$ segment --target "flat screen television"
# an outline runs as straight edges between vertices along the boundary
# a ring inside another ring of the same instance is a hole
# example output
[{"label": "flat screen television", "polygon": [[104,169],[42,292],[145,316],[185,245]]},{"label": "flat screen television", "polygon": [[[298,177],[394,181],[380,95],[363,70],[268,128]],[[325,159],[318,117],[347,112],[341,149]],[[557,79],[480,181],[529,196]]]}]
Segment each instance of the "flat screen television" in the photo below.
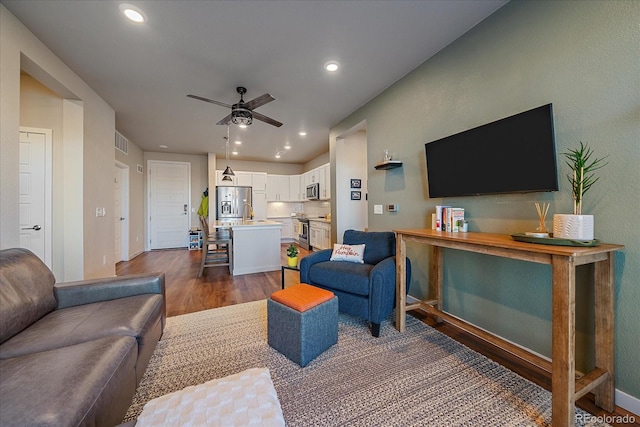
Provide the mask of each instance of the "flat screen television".
[{"label": "flat screen television", "polygon": [[425,144],[429,198],[495,194],[558,191],[558,186],[552,103]]}]

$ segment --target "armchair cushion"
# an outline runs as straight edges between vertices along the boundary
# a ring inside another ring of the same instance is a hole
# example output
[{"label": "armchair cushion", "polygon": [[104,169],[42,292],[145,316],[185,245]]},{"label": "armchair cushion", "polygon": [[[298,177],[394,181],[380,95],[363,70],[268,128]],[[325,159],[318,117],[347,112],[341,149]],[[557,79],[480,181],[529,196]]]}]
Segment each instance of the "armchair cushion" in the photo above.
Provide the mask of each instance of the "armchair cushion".
[{"label": "armchair cushion", "polygon": [[392,232],[368,232],[353,230],[345,230],[343,237],[343,244],[354,245],[365,244],[364,259],[364,263],[374,265],[391,256],[395,256],[396,244],[395,234]]},{"label": "armchair cushion", "polygon": [[369,264],[360,264],[348,262],[325,261],[312,265],[309,269],[307,283],[318,284],[325,287],[330,287],[334,289],[365,296],[369,295],[370,291],[369,279],[369,275],[374,266]]}]

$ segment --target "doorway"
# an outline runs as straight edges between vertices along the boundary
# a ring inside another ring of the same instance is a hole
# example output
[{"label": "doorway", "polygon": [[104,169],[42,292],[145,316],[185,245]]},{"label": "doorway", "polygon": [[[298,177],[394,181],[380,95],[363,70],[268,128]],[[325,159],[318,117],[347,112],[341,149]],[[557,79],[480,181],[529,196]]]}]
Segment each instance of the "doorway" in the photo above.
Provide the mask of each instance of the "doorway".
[{"label": "doorway", "polygon": [[190,190],[190,163],[149,160],[147,165],[148,211],[148,228],[149,232],[148,249],[161,249],[187,247],[191,215]]},{"label": "doorway", "polygon": [[38,256],[48,267],[52,269],[52,141],[52,129],[20,127],[19,154],[19,241],[20,247],[28,249]]},{"label": "doorway", "polygon": [[116,160],[115,164],[114,175],[114,215],[115,255],[114,259],[116,263],[129,260],[129,174],[129,166]]}]

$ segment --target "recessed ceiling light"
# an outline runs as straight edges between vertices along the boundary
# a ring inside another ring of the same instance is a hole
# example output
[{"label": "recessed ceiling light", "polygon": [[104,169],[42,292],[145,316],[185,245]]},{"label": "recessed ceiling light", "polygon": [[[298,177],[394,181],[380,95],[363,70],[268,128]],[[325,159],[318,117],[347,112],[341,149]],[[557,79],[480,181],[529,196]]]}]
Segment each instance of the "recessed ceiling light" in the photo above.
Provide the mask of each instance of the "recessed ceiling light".
[{"label": "recessed ceiling light", "polygon": [[248,127],[247,125],[243,124],[239,124],[238,127],[244,129]]},{"label": "recessed ceiling light", "polygon": [[238,151],[235,150],[233,151],[232,152],[233,155],[238,155]]},{"label": "recessed ceiling light", "polygon": [[276,158],[280,159],[279,158],[281,157],[280,154],[276,154],[275,157]]},{"label": "recessed ceiling light", "polygon": [[299,134],[301,136],[306,136],[307,134],[307,132],[305,131],[300,131]]},{"label": "recessed ceiling light", "polygon": [[238,140],[237,140],[233,142],[237,145],[241,145],[242,143],[242,141]]},{"label": "recessed ceiling light", "polygon": [[287,144],[283,147],[287,150],[290,150],[291,148],[292,147],[288,144]]},{"label": "recessed ceiling light", "polygon": [[340,68],[340,64],[336,61],[329,61],[324,64],[324,68],[328,71],[330,72],[334,72],[338,70]]},{"label": "recessed ceiling light", "polygon": [[128,4],[123,3],[119,5],[119,9],[127,18],[133,22],[138,23],[143,23],[147,21],[147,16],[142,10],[135,6]]},{"label": "recessed ceiling light", "polygon": [[159,145],[159,148],[165,149],[169,147],[166,145]]}]

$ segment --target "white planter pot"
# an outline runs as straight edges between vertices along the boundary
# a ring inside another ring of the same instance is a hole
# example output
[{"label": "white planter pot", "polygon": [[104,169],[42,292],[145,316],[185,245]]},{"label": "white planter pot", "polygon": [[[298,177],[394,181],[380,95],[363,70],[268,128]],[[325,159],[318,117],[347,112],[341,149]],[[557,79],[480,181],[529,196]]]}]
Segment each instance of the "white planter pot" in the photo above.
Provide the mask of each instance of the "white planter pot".
[{"label": "white planter pot", "polygon": [[554,214],[553,219],[553,238],[561,238],[581,240],[594,240],[594,219],[593,215]]}]

